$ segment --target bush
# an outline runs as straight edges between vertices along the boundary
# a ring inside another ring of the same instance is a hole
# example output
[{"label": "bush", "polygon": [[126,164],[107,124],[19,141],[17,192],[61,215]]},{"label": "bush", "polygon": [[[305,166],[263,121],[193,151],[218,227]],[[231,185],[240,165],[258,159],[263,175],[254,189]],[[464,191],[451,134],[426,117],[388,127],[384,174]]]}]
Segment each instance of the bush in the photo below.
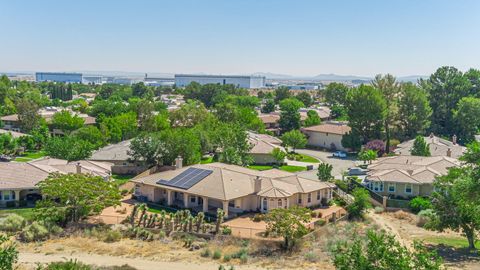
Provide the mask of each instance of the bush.
[{"label": "bush", "polygon": [[324,226],[326,223],[327,222],[323,219],[321,219],[314,222],[315,227],[316,226]]},{"label": "bush", "polygon": [[231,259],[231,255],[226,254],[225,256],[224,254],[223,261],[225,262],[229,262]]},{"label": "bush", "polygon": [[212,258],[216,260],[220,259],[222,255],[220,250],[215,250],[213,254]]},{"label": "bush", "polygon": [[47,239],[49,235],[49,232],[47,228],[42,224],[36,221],[31,224],[25,227],[22,231],[20,236],[22,240],[26,242],[41,241]]},{"label": "bush", "polygon": [[430,200],[426,198],[420,197],[416,197],[409,202],[409,206],[413,213],[417,213],[421,211],[422,210],[430,209],[432,208],[432,204]]},{"label": "bush", "polygon": [[104,235],[104,236],[102,240],[107,243],[111,243],[120,241],[122,237],[122,233],[116,230],[107,230]]},{"label": "bush", "polygon": [[37,267],[37,269],[42,270],[93,270],[94,268],[88,265],[82,263],[75,260],[68,260],[70,261],[60,262],[53,262],[47,265],[46,267],[42,266]]},{"label": "bush", "polygon": [[129,192],[130,191],[126,189],[122,189],[121,191],[121,195],[124,196],[126,196]]},{"label": "bush", "polygon": [[248,254],[242,254],[239,258],[241,263],[244,264],[248,262]]},{"label": "bush", "polygon": [[226,226],[225,225],[222,229],[222,234],[225,235],[231,235],[232,233],[232,229],[230,227]]},{"label": "bush", "polygon": [[254,222],[259,222],[264,220],[265,219],[265,215],[263,214],[255,214],[252,219]]},{"label": "bush", "polygon": [[377,207],[374,208],[374,213],[379,214],[384,212],[386,210],[382,207],[377,206]]},{"label": "bush", "polygon": [[433,218],[435,217],[435,212],[432,210],[434,209],[428,209],[424,210],[421,210],[417,215],[417,221],[416,225],[420,227],[422,227]]},{"label": "bush", "polygon": [[203,250],[200,254],[201,257],[209,257],[211,256],[211,252],[210,249],[207,248]]},{"label": "bush", "polygon": [[339,188],[344,191],[347,191],[348,190],[348,186],[346,182],[342,180],[335,180],[335,185]]},{"label": "bush", "polygon": [[11,232],[15,232],[20,231],[25,227],[26,223],[25,219],[21,216],[16,214],[9,214],[5,219],[1,220],[0,225],[0,230],[5,231]]},{"label": "bush", "polygon": [[315,263],[318,259],[315,253],[311,252],[307,252],[304,257],[305,257],[306,260],[313,263],[314,261]]}]

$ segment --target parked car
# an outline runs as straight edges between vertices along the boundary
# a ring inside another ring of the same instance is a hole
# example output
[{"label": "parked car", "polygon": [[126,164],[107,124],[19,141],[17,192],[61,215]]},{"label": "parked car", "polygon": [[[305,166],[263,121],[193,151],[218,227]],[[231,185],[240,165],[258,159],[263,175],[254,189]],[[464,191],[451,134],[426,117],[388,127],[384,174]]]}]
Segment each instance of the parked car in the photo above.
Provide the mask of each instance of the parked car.
[{"label": "parked car", "polygon": [[367,169],[363,169],[358,167],[352,167],[354,168],[349,168],[348,171],[348,175],[351,176],[366,175],[368,171]]},{"label": "parked car", "polygon": [[333,153],[333,157],[344,158],[348,157],[347,156],[347,153],[342,151],[337,151]]}]

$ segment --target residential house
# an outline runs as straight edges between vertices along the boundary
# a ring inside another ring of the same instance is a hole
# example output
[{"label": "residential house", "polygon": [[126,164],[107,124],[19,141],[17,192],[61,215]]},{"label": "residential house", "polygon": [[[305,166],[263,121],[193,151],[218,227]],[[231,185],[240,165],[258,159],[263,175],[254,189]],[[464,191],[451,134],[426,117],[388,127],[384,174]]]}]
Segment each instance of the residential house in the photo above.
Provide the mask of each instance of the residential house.
[{"label": "residential house", "polygon": [[0,134],[9,134],[14,138],[19,138],[23,136],[30,136],[27,134],[23,133],[10,130],[2,129],[0,129]]},{"label": "residential house", "polygon": [[342,145],[341,141],[344,135],[350,132],[351,128],[347,124],[340,122],[327,122],[319,125],[310,127],[302,128],[302,132],[306,135],[308,139],[307,146],[312,147],[333,150],[331,151],[340,150],[346,150]]},{"label": "residential house", "polygon": [[[459,158],[466,151],[466,147],[457,144],[456,140],[456,136],[453,136],[451,141],[446,140],[433,135],[433,132],[430,136],[424,137],[425,141],[429,146],[431,156],[446,156],[454,158]],[[397,146],[394,152],[399,155],[407,155],[407,156],[411,155],[411,151],[413,147],[415,139],[413,139],[402,143]]]},{"label": "residential house", "polygon": [[111,174],[110,169],[111,164],[105,163],[88,161],[82,160],[83,161],[70,162],[63,160],[46,157],[24,163],[18,162],[0,162],[0,206],[4,206],[12,202],[17,205],[21,201],[26,201],[28,194],[39,194],[38,183],[46,179],[50,173],[56,172],[64,174],[69,173],[84,173],[102,177],[109,180]]},{"label": "residential house", "polygon": [[130,150],[131,140],[127,140],[114,144],[108,145],[93,152],[91,157],[88,160],[100,162],[107,162],[112,164],[111,169],[112,173],[116,174],[125,175],[136,175],[148,169],[142,164],[134,160],[129,153]]},{"label": "residential house", "polygon": [[276,148],[280,148],[281,150],[285,152],[285,149],[281,145],[282,141],[276,137],[265,134],[259,134],[251,132],[247,132],[248,134],[248,141],[252,147],[252,148],[249,152],[253,159],[255,164],[263,164],[267,165],[279,163],[272,155],[272,151]]},{"label": "residential house", "polygon": [[263,171],[258,171],[239,166],[220,163],[200,164],[183,167],[180,157],[176,162],[176,169],[152,174],[142,174],[132,180],[135,184],[135,195],[138,199],[177,207],[188,208],[198,211],[215,213],[218,208],[222,208],[228,218],[244,212],[255,211],[267,212],[272,209],[279,208],[285,208],[296,205],[306,207],[325,205],[331,200],[334,185],[330,183],[307,179],[295,174],[275,169]]},{"label": "residential house", "polygon": [[433,183],[437,176],[445,175],[451,167],[461,166],[457,159],[445,156],[426,157],[416,156],[393,156],[389,157],[380,158],[368,167],[369,170],[365,179],[364,184],[371,190],[384,196],[404,198],[410,198],[418,196],[429,196],[433,190]]}]

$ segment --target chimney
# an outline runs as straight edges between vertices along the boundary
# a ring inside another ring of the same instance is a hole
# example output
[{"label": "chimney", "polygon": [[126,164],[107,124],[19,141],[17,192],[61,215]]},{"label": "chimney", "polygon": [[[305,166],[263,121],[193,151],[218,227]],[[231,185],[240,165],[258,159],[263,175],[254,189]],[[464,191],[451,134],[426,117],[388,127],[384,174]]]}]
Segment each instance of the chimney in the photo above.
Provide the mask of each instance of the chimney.
[{"label": "chimney", "polygon": [[181,156],[178,156],[175,160],[175,169],[181,169],[183,166],[183,160]]},{"label": "chimney", "polygon": [[451,157],[452,153],[451,148],[448,148],[446,155],[449,157]]},{"label": "chimney", "polygon": [[255,180],[254,181],[254,192],[256,193],[260,192],[261,188],[261,180],[259,176],[256,176]]},{"label": "chimney", "polygon": [[81,174],[82,172],[81,166],[82,167],[80,163],[81,162],[77,162],[76,165],[76,172],[77,174]]},{"label": "chimney", "polygon": [[452,140],[453,144],[456,145],[457,143],[457,136],[455,135],[453,135]]}]

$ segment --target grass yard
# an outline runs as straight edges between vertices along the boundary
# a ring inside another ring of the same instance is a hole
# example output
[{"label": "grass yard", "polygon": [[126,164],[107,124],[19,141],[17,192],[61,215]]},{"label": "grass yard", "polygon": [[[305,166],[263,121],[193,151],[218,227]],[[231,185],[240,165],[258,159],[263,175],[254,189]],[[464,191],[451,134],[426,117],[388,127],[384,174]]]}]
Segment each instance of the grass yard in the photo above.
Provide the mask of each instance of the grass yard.
[{"label": "grass yard", "polygon": [[208,164],[213,162],[213,156],[208,156],[210,157],[202,157],[200,164]]},{"label": "grass yard", "polygon": [[0,218],[8,216],[10,214],[17,214],[23,217],[28,220],[32,220],[33,218],[33,212],[34,208],[13,208],[11,209],[1,209],[0,212]]},{"label": "grass yard", "polygon": [[134,175],[121,175],[113,174],[112,177],[113,178],[115,183],[119,186],[120,186],[128,182],[128,181],[134,177]]},{"label": "grass yard", "polygon": [[43,151],[37,151],[33,152],[31,151],[27,151],[23,154],[15,158],[14,161],[19,162],[28,162],[32,160],[40,158],[45,156],[47,154]]},{"label": "grass yard", "polygon": [[[449,246],[455,248],[468,248],[468,242],[466,238],[462,237],[451,237],[440,236],[436,237],[430,237],[422,238],[423,241],[430,244],[436,245],[440,245]],[[477,249],[480,244],[480,240],[477,240],[475,243]]]},{"label": "grass yard", "polygon": [[[294,172],[305,171],[306,169],[306,167],[302,166],[282,165],[284,166],[280,166],[278,169],[289,172]],[[255,170],[262,171],[266,170],[273,169],[273,166],[265,165],[249,165],[248,168]]]},{"label": "grass yard", "polygon": [[296,154],[301,158],[297,159],[296,160],[296,161],[312,163],[319,163],[319,160],[313,157],[303,154]]}]

